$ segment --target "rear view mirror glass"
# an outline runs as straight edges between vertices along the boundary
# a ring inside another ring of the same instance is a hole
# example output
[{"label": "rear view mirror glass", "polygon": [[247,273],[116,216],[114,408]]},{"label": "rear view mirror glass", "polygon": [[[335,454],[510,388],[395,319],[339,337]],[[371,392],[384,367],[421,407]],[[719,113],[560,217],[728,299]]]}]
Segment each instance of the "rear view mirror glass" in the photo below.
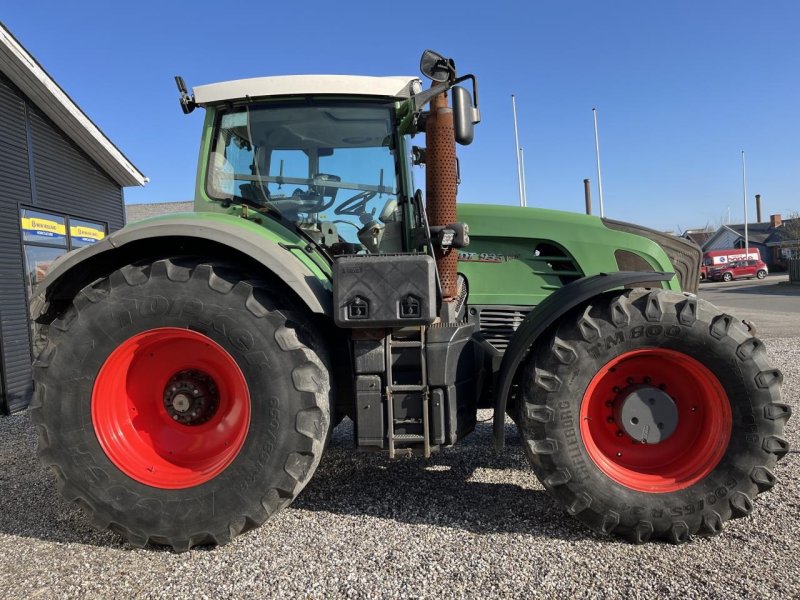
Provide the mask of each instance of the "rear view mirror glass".
[{"label": "rear view mirror glass", "polygon": [[430,79],[437,82],[444,82],[448,80],[453,69],[450,60],[431,50],[425,50],[422,55],[420,62],[420,69],[421,73]]}]

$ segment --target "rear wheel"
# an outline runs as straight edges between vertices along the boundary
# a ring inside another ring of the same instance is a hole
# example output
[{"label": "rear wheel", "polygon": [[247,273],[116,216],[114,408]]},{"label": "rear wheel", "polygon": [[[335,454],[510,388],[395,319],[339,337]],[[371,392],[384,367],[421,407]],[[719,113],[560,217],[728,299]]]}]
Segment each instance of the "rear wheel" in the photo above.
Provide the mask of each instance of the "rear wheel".
[{"label": "rear wheel", "polygon": [[534,351],[521,380],[520,426],[526,449],[537,476],[570,513],[597,531],[621,535],[638,542],[660,537],[680,544],[695,533],[717,534],[726,520],[751,513],[754,495],[772,487],[776,480],[770,469],[789,449],[782,436],[784,425],[790,414],[789,406],[779,403],[780,372],[769,366],[762,342],[749,334],[741,323],[700,299],[670,292],[637,290],[603,297],[563,321],[549,341]]},{"label": "rear wheel", "polygon": [[65,497],[80,504],[96,527],[114,529],[136,546],[155,541],[182,551],[201,543],[226,543],[237,534],[256,527],[294,499],[316,469],[330,426],[330,386],[323,347],[304,315],[288,310],[289,302],[265,282],[245,280],[237,270],[197,261],[161,260],[150,265],[126,267],[84,289],[65,312],[48,327],[48,344],[35,365],[35,395],[30,414],[40,430],[40,458],[55,471]]},{"label": "rear wheel", "polygon": [[767,273],[765,270],[759,270],[757,273],[757,278],[759,279],[763,279],[766,277]]}]

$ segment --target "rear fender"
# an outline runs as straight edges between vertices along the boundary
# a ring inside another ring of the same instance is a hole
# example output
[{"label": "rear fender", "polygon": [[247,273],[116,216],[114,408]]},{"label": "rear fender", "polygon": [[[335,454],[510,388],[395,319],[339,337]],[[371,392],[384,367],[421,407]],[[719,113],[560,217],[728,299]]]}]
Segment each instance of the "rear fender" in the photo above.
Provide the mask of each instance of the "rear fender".
[{"label": "rear fender", "polygon": [[36,288],[31,303],[32,318],[46,322],[54,318],[63,302],[70,302],[83,287],[125,265],[138,261],[187,254],[227,259],[273,275],[298,297],[312,313],[331,315],[331,293],[329,265],[303,240],[288,230],[277,232],[240,218],[224,215],[205,215],[193,213],[145,221],[119,230],[96,244],[67,254],[56,262]]},{"label": "rear fender", "polygon": [[561,288],[549,296],[530,313],[520,326],[505,351],[495,385],[494,412],[494,445],[498,451],[503,449],[505,440],[505,414],[513,381],[519,367],[527,352],[544,333],[564,315],[576,307],[603,293],[617,288],[650,282],[671,280],[675,274],[663,272],[617,272],[615,273],[603,273],[577,280]]}]

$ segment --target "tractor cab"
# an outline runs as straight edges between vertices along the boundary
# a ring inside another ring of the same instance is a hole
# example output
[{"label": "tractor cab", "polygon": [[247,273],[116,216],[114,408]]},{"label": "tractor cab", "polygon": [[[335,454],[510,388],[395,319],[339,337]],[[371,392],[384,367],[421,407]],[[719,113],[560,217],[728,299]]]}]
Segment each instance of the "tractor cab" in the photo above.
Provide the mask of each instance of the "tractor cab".
[{"label": "tractor cab", "polygon": [[424,153],[410,146],[410,137],[424,129],[427,114],[422,107],[436,95],[453,88],[457,142],[471,143],[473,124],[478,121],[477,108],[466,90],[457,86],[453,62],[429,51],[423,57],[423,72],[433,79],[435,85],[424,93],[418,77],[382,77],[319,75],[264,77],[194,87],[194,96],[189,96],[181,79],[177,79],[186,113],[201,105],[207,111],[196,191],[197,211],[229,210],[232,206],[271,217],[304,234],[329,255],[398,253],[418,250],[422,243],[422,206],[418,196],[415,200],[411,164],[412,151],[417,150],[416,165],[424,162]]},{"label": "tractor cab", "polygon": [[[365,252],[373,253],[400,252],[404,250],[401,200],[409,197],[407,179],[409,175],[403,138],[397,132],[396,106],[400,100],[395,96],[332,96],[310,94],[315,77],[297,77],[293,83],[293,95],[266,96],[279,78],[267,78],[246,83],[240,88],[263,96],[257,101],[227,102],[208,106],[212,123],[205,156],[201,159],[206,165],[205,179],[198,182],[200,201],[245,205],[260,213],[294,225],[333,254]],[[396,94],[410,89],[417,80],[409,78],[397,81],[403,84]],[[344,77],[340,80],[380,79]],[[203,88],[196,88],[199,98],[203,97]]]}]

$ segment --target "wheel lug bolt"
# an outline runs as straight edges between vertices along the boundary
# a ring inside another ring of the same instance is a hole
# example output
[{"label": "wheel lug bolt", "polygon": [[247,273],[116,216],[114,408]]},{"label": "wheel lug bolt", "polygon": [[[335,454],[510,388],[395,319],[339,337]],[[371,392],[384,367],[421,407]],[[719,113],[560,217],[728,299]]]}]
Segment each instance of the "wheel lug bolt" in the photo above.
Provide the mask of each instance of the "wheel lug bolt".
[{"label": "wheel lug bolt", "polygon": [[643,380],[645,384],[650,384],[652,380],[651,379],[650,377],[644,377],[644,380]]},{"label": "wheel lug bolt", "polygon": [[616,432],[617,437],[622,437],[624,435],[622,431],[620,430],[621,431],[617,431],[617,434]]},{"label": "wheel lug bolt", "polygon": [[614,418],[613,416],[609,416],[607,419],[607,422],[610,423],[614,423]]},{"label": "wheel lug bolt", "polygon": [[634,378],[630,377],[628,377],[626,381],[630,385],[634,384]]},{"label": "wheel lug bolt", "polygon": [[616,385],[613,389],[613,392],[618,394],[619,393],[621,392],[621,388],[620,388],[617,386]]},{"label": "wheel lug bolt", "polygon": [[622,452],[620,451],[619,450],[616,454],[617,457],[621,457],[622,456]]},{"label": "wheel lug bolt", "polygon": [[613,402],[611,401],[606,401],[605,406],[611,408],[613,406]]},{"label": "wheel lug bolt", "polygon": [[661,384],[657,387],[662,391],[666,389],[666,385],[665,384]]}]

